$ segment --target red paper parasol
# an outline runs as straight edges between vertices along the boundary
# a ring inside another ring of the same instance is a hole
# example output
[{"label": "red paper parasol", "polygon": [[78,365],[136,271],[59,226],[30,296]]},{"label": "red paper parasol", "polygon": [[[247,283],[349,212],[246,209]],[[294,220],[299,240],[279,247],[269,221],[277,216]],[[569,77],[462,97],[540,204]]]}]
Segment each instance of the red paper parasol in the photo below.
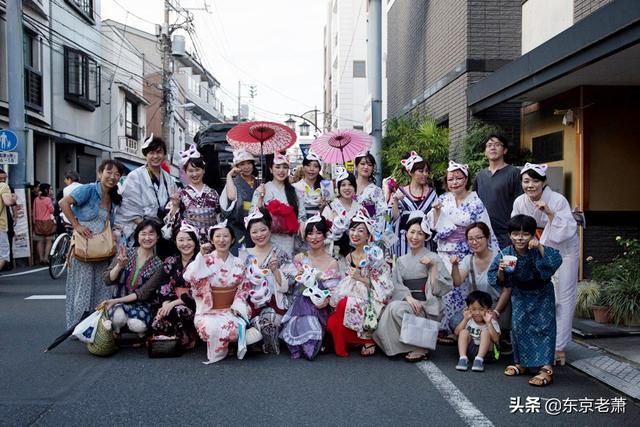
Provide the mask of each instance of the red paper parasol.
[{"label": "red paper parasol", "polygon": [[329,164],[344,163],[345,161],[352,160],[361,152],[369,149],[372,144],[372,137],[364,132],[352,129],[345,130],[336,130],[322,135],[312,142],[310,149],[319,156],[321,157],[324,162]]},{"label": "red paper parasol", "polygon": [[233,149],[244,149],[255,155],[272,154],[283,151],[290,147],[295,143],[297,138],[295,132],[285,125],[273,122],[257,121],[240,123],[227,132],[227,140]]}]

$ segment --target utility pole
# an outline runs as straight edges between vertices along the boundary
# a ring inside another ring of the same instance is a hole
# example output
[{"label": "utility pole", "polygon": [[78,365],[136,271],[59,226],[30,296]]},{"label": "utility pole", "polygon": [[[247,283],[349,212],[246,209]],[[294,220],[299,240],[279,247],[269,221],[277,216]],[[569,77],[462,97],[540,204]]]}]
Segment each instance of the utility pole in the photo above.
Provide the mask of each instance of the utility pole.
[{"label": "utility pole", "polygon": [[161,33],[162,55],[162,95],[163,105],[162,136],[168,146],[169,159],[173,154],[173,144],[171,128],[173,111],[172,104],[172,74],[171,63],[172,55],[170,21],[170,0],[164,0],[164,20]]},{"label": "utility pole", "polygon": [[237,107],[238,111],[237,116],[237,121],[239,122],[243,121],[241,119],[241,90],[242,84],[240,80],[238,82],[238,88]]},{"label": "utility pole", "polygon": [[373,142],[372,153],[379,167],[377,168],[376,179],[379,184],[381,183],[381,169],[382,161],[381,157],[382,133],[382,57],[381,53],[382,49],[382,11],[381,0],[369,0],[368,9],[369,13],[368,20],[368,39],[367,43],[368,51],[368,59],[367,63],[368,79],[372,101],[371,111],[372,119],[372,132]]},{"label": "utility pole", "polygon": [[8,79],[10,83],[8,88],[9,108],[9,129],[15,132],[18,142],[15,150],[18,156],[18,163],[13,165],[9,178],[13,188],[22,189],[26,187],[27,175],[27,135],[25,123],[24,78],[24,70],[22,0],[12,0],[7,2],[6,9],[6,46],[8,62]]}]

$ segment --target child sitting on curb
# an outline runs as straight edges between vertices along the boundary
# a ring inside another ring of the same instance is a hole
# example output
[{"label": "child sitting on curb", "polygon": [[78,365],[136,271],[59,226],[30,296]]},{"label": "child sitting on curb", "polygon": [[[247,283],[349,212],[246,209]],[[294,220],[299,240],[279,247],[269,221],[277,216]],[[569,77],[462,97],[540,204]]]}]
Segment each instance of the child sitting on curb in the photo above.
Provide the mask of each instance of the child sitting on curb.
[{"label": "child sitting on curb", "polygon": [[500,329],[498,323],[494,318],[491,310],[492,304],[492,299],[490,295],[483,291],[473,291],[467,296],[466,300],[467,308],[463,311],[464,318],[455,329],[455,333],[458,337],[459,360],[456,369],[462,371],[467,371],[469,358],[474,358],[472,367],[472,371],[479,372],[484,371],[484,359],[489,355],[488,361],[494,361],[498,359],[493,350],[494,345],[498,343],[500,336]]}]

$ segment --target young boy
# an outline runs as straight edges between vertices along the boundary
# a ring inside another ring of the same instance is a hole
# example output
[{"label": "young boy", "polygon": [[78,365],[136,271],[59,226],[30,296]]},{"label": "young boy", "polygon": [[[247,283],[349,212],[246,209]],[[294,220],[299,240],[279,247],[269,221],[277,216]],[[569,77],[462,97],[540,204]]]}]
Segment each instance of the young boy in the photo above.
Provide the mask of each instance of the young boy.
[{"label": "young boy", "polygon": [[491,350],[493,345],[498,343],[500,336],[500,329],[497,321],[493,318],[492,311],[492,299],[490,295],[483,291],[472,291],[466,299],[467,308],[463,312],[464,318],[456,328],[455,333],[458,337],[459,360],[456,369],[462,371],[467,371],[469,358],[474,358],[472,371],[479,372],[484,371],[484,359],[489,352],[490,362],[496,358]]}]

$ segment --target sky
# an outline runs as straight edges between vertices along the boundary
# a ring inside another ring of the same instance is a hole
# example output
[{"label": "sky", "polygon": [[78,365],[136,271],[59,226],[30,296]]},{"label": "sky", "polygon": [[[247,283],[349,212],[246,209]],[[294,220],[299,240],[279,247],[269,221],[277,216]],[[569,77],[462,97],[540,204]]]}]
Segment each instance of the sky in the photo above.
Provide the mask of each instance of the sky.
[{"label": "sky", "polygon": [[[249,85],[256,85],[258,94],[253,101],[256,119],[283,122],[287,117],[284,113],[301,114],[316,107],[322,110],[323,78],[323,29],[326,18],[326,0],[178,0],[181,6],[192,9],[197,36],[196,47],[202,62],[221,84],[222,91],[221,98],[225,106],[225,114],[229,116],[237,111],[238,80],[243,83],[242,89],[243,103],[249,102]],[[101,0],[101,19],[111,19],[155,34],[154,23],[162,23],[164,0]],[[187,50],[192,51],[191,42],[187,36]],[[173,12],[171,18],[173,23],[179,17]]]}]

